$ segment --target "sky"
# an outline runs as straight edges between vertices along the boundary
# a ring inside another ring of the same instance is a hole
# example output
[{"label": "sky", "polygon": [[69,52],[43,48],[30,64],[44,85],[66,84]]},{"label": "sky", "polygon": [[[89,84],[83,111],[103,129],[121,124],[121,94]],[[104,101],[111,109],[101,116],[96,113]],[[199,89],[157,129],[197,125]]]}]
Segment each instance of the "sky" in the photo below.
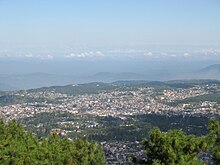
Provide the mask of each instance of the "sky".
[{"label": "sky", "polygon": [[220,45],[220,0],[36,0],[0,0],[0,47],[17,47],[21,48],[31,46],[33,47],[46,46],[56,47],[58,45],[70,45],[76,47],[84,46],[105,47],[133,46],[152,45]]},{"label": "sky", "polygon": [[[152,81],[159,77],[172,78],[173,71],[178,75],[183,72],[185,73],[192,70],[198,70],[209,65],[220,63],[220,0],[0,0],[0,76],[3,75],[42,73],[55,74],[65,74],[85,76],[92,75],[101,72],[121,73],[122,72],[132,72],[149,76]],[[0,83],[6,84],[10,82],[17,82],[9,77],[6,81],[1,80]],[[18,85],[10,84],[15,87]],[[44,86],[49,84],[40,84]]]}]

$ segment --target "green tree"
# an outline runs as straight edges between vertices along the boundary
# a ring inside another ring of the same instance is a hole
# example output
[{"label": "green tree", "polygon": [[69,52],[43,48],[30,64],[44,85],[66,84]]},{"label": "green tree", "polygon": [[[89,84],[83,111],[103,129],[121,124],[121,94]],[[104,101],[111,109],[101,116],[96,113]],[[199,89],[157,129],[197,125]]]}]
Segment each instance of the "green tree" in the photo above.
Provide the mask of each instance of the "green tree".
[{"label": "green tree", "polygon": [[216,164],[220,164],[220,123],[219,121],[215,119],[211,119],[209,122],[208,128],[209,132],[208,137],[207,135],[208,142],[209,140],[210,151]]},{"label": "green tree", "polygon": [[152,130],[151,129],[149,139],[145,139],[143,140],[143,144],[145,148],[145,152],[147,156],[147,160],[146,164],[152,164],[157,165],[161,164],[168,165],[177,165],[175,164],[188,165],[192,164],[195,165],[197,164],[200,165],[205,163],[199,160],[198,160],[197,156],[201,151],[206,150],[207,146],[207,145],[205,137],[200,137],[198,138],[193,135],[188,135],[182,131],[180,130],[170,130],[167,132],[162,132],[157,128]]},{"label": "green tree", "polygon": [[29,132],[25,132],[24,128],[19,124],[15,122],[17,121],[12,121],[6,124],[1,120],[0,121],[0,164],[26,165],[32,164],[47,165],[63,165],[61,164],[70,165],[77,165],[81,164],[86,165],[94,165],[98,164],[100,165],[105,164],[105,160],[104,153],[101,146],[94,142],[90,142],[86,139],[82,139],[71,141],[66,138],[62,138],[56,135],[51,135],[47,137],[40,140],[33,134]]}]

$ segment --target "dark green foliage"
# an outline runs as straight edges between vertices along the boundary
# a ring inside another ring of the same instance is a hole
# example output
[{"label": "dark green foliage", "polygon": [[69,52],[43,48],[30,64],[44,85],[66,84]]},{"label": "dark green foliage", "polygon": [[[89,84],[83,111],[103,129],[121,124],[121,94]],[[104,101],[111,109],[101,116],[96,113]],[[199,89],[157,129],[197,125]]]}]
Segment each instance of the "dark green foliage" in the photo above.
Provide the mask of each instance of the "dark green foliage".
[{"label": "dark green foliage", "polygon": [[[212,162],[213,160],[216,164],[220,164],[220,122],[216,119],[210,119],[208,126],[209,133],[204,136],[196,137],[193,135],[187,134],[181,130],[170,130],[167,132],[162,132],[157,128],[151,130],[149,134],[149,138],[143,140],[143,144],[145,148],[145,152],[148,160],[139,160],[139,163],[145,164],[162,165],[175,165],[173,164],[182,165],[200,165],[205,163],[198,158],[198,154],[206,152],[205,153],[211,154],[207,160]],[[138,160],[134,158],[133,160]]]},{"label": "dark green foliage", "polygon": [[204,164],[204,162],[200,161],[197,157],[197,156],[201,151],[206,150],[207,146],[207,142],[206,142],[204,137],[200,137],[198,138],[193,135],[188,135],[182,131],[180,130],[171,130],[165,133],[161,132],[158,128],[150,131],[150,135],[149,139],[145,139],[143,142],[145,149],[146,154],[148,159],[147,160],[146,164],[164,164],[168,165],[181,164]]},{"label": "dark green foliage", "polygon": [[208,128],[209,130],[209,134],[207,138],[208,138],[210,147],[211,153],[216,164],[220,164],[220,122],[218,120],[214,119],[210,120]]},{"label": "dark green foliage", "polygon": [[184,115],[163,115],[149,114],[145,114],[143,115],[139,115],[134,117],[137,121],[145,123],[150,123],[152,126],[160,128],[160,130],[166,132],[171,129],[181,129],[185,132],[189,134],[193,134],[197,136],[206,135],[208,132],[207,127],[209,119],[210,118],[206,116],[202,116]]},{"label": "dark green foliage", "polygon": [[[50,131],[50,130],[55,128],[64,129],[71,132],[67,133],[69,137],[81,137],[85,135],[90,139],[97,141],[110,141],[114,140],[119,141],[133,141],[140,140],[147,136],[150,129],[154,127],[159,127],[163,131],[167,131],[170,129],[182,129],[184,132],[198,136],[207,134],[208,130],[206,129],[209,119],[208,117],[202,116],[194,116],[172,115],[160,115],[150,114],[140,115],[129,117],[125,119],[114,117],[102,117],[86,115],[74,115],[67,112],[58,112],[47,113],[43,113],[37,114],[32,117],[19,120],[26,126],[25,129],[36,133],[39,137],[47,135]],[[91,128],[86,127],[85,124],[90,122],[95,122],[99,124],[99,126]],[[79,123],[80,127],[76,128],[76,124],[64,125],[58,124],[66,121],[70,121],[75,123]]]},{"label": "dark green foliage", "polygon": [[7,124],[0,120],[0,164],[11,164],[15,165],[20,164],[31,164],[48,165],[46,164],[60,165],[64,164],[66,165],[70,164],[72,165],[76,164],[91,165],[100,164],[100,165],[105,163],[104,153],[100,145],[94,142],[89,142],[85,139],[81,139],[73,141],[71,141],[66,138],[62,138],[56,135],[50,135],[49,137],[38,140],[36,136],[31,133],[24,131],[22,125],[18,124],[14,121],[10,122]]}]

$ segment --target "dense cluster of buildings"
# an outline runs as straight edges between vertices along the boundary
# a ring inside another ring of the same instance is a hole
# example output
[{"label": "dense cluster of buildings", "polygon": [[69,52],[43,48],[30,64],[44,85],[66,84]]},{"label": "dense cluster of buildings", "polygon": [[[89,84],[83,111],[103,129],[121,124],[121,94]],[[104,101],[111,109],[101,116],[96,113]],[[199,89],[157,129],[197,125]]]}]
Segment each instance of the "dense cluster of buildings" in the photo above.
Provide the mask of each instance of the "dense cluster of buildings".
[{"label": "dense cluster of buildings", "polygon": [[133,142],[104,142],[102,143],[104,150],[106,154],[106,159],[107,165],[117,164],[119,165],[121,164],[132,165],[132,159],[141,160],[145,160],[147,159],[145,154],[144,153],[144,149],[143,145],[139,144],[141,143],[137,141]]},{"label": "dense cluster of buildings", "polygon": [[[187,98],[199,96],[211,93],[207,90],[207,86],[203,85],[185,89],[168,89],[158,92],[154,88],[150,87],[141,87],[137,89],[126,90],[126,91],[121,90],[117,90],[110,92],[103,92],[96,94],[86,94],[74,96],[60,93],[57,93],[53,91],[42,91],[24,92],[14,93],[20,97],[29,98],[33,101],[19,103],[2,106],[0,108],[0,115],[8,120],[22,118],[30,117],[36,114],[44,112],[65,111],[77,115],[82,115],[86,114],[98,116],[104,116],[123,117],[140,114],[148,114],[152,113],[157,114],[176,113],[185,114],[219,114],[219,105],[215,102],[206,101],[200,102],[195,106],[195,105],[189,103],[179,104],[176,106],[171,106],[165,103],[173,102],[177,100],[182,100]],[[208,87],[214,89],[220,88],[219,86],[213,85],[209,85]]]}]

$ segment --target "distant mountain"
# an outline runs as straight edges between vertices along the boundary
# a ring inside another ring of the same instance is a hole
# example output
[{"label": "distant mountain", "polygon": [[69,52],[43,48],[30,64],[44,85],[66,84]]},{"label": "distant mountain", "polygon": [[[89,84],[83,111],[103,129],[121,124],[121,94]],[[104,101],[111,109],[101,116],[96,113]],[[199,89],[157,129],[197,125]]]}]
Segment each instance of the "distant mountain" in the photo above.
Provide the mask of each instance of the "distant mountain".
[{"label": "distant mountain", "polygon": [[196,76],[200,78],[211,79],[218,79],[219,81],[220,77],[220,64],[213,64],[215,65],[210,65],[199,70],[195,75]]},{"label": "distant mountain", "polygon": [[115,73],[109,72],[100,72],[96,74],[92,76],[91,75],[91,79],[95,80],[96,81],[110,82],[120,80],[141,80],[146,79],[146,76],[144,75],[139,74],[130,72]]},{"label": "distant mountain", "polygon": [[[71,74],[69,70],[69,74],[65,72],[63,73],[53,73],[49,72],[47,73],[39,72],[35,72],[27,74],[0,74],[0,91],[14,90],[21,89],[28,89],[53,86],[62,86],[68,84],[73,84],[73,83],[77,84],[81,83],[98,82],[103,82],[108,83],[117,82],[114,84],[143,84],[148,83],[148,85],[150,80],[151,81],[150,85],[154,85],[158,83],[158,81],[162,82],[172,80],[180,80],[185,79],[183,80],[200,79],[198,80],[205,79],[213,79],[220,80],[220,64],[216,64],[214,65],[210,65],[206,67],[200,69],[192,70],[187,70],[188,66],[182,67],[182,71],[186,68],[187,71],[175,72],[176,68],[166,70],[165,66],[164,69],[159,68],[155,68],[155,70],[148,71],[146,67],[142,69],[142,72],[130,72],[128,67],[128,72],[114,71],[114,67],[110,72],[97,72],[91,71],[91,74],[85,74],[83,73],[74,75],[74,69]],[[180,83],[177,85],[185,87],[187,83]],[[133,82],[127,82],[125,81],[132,81]],[[164,85],[162,84],[159,83],[159,85]],[[176,83],[173,84],[176,86]]]},{"label": "distant mountain", "polygon": [[210,73],[208,72],[216,73],[220,73],[220,64],[213,64],[215,65],[210,65],[206,67],[201,69],[200,72],[205,72]]}]

